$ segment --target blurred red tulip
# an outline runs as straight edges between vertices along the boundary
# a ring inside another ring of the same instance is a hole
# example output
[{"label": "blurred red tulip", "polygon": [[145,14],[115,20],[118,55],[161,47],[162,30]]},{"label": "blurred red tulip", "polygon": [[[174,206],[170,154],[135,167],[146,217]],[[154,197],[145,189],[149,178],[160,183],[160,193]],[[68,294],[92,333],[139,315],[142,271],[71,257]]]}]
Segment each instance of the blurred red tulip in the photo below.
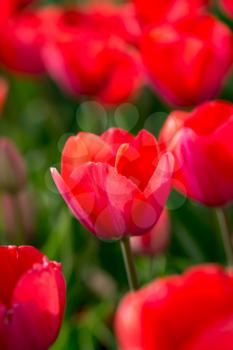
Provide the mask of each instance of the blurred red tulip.
[{"label": "blurred red tulip", "polygon": [[162,252],[166,249],[170,239],[170,224],[169,219],[168,212],[165,208],[158,221],[155,225],[151,230],[151,231],[141,236],[135,237],[130,237],[131,246],[134,253],[140,255],[149,255],[153,256]]},{"label": "blurred red tulip", "polygon": [[177,188],[193,199],[210,206],[219,206],[224,204],[233,200],[233,146],[232,142],[233,124],[233,104],[222,101],[217,101],[213,102],[208,102],[198,107],[191,113],[175,111],[169,116],[162,129],[160,136],[160,141],[163,148],[165,147],[174,154],[176,162],[176,168],[174,174]]},{"label": "blurred red tulip", "polygon": [[228,350],[232,349],[233,337],[233,278],[232,271],[225,272],[222,268],[214,265],[203,265],[189,270],[181,276],[173,276],[160,279],[152,283],[146,287],[136,292],[128,294],[123,300],[120,305],[116,315],[116,331],[120,349],[125,350],[139,349],[148,350]]},{"label": "blurred red tulip", "polygon": [[0,192],[8,192],[15,193],[21,190],[25,187],[27,179],[26,169],[24,161],[22,157],[19,153],[15,146],[11,141],[6,138],[0,138],[0,170],[1,168],[0,175]]},{"label": "blurred red tulip", "polygon": [[137,235],[143,234],[152,228],[158,220],[170,190],[170,185],[173,169],[173,157],[168,153],[159,153],[157,142],[153,135],[143,130],[135,137],[121,129],[110,129],[100,136],[83,132],[69,138],[64,148],[62,156],[61,175],[55,169],[51,169],[53,178],[62,196],[71,210],[81,223],[95,235],[104,240],[120,239],[124,236]]},{"label": "blurred red tulip", "polygon": [[55,262],[50,262],[44,255],[34,248],[29,246],[16,247],[14,246],[0,246],[0,273],[1,277],[0,300],[0,348],[3,350],[30,350],[34,349],[41,350],[46,350],[55,340],[59,331],[64,313],[66,288],[60,265]]},{"label": "blurred red tulip", "polygon": [[233,0],[220,0],[220,4],[225,12],[226,12],[226,15],[227,13],[229,17],[233,17]]},{"label": "blurred red tulip", "polygon": [[21,9],[25,6],[29,4],[33,0],[2,0],[0,4],[0,25],[4,25],[7,19],[13,15],[17,12],[17,10]]},{"label": "blurred red tulip", "polygon": [[133,0],[135,7],[139,17],[144,24],[154,23],[152,24],[160,24],[164,22],[174,22],[188,16],[203,12],[207,7],[209,3],[209,0],[149,0]]},{"label": "blurred red tulip", "polygon": [[60,37],[56,45],[49,45],[44,53],[44,59],[47,70],[53,79],[67,92],[74,96],[89,96],[98,100],[106,104],[117,104],[129,100],[138,90],[141,85],[141,66],[139,57],[136,51],[128,47],[121,41],[114,39],[105,38],[92,33],[82,33],[77,37],[71,38],[67,41],[65,35]]},{"label": "blurred red tulip", "polygon": [[6,98],[7,98],[8,90],[9,89],[8,84],[6,80],[2,78],[0,78],[0,113],[1,113],[4,107]]},{"label": "blurred red tulip", "polygon": [[46,71],[41,57],[41,49],[50,35],[51,37],[56,29],[56,22],[60,17],[62,10],[61,8],[54,6],[46,6],[48,7],[43,7],[36,11],[26,11],[18,14],[10,18],[0,30],[0,62],[10,69],[19,73],[34,74],[40,74]]},{"label": "blurred red tulip", "polygon": [[225,25],[212,16],[196,16],[196,17],[185,19],[173,24],[164,24],[160,26],[154,26],[147,31],[142,39],[141,52],[150,77],[155,89],[168,103],[181,106],[190,106],[195,105],[211,98],[216,97],[232,65],[233,53],[233,38],[230,29]]},{"label": "blurred red tulip", "polygon": [[57,33],[43,50],[43,56],[45,65],[47,70],[53,79],[66,91],[75,96],[86,95],[93,96],[103,102],[109,104],[119,103],[129,99],[136,93],[142,82],[142,66],[140,57],[138,52],[134,46],[137,42],[139,34],[139,30],[131,12],[129,7],[124,7],[102,4],[98,7],[86,8],[82,11],[77,9],[72,11],[65,12],[59,22],[57,28]]},{"label": "blurred red tulip", "polygon": [[[78,14],[77,10],[75,15],[80,17],[76,19],[77,26],[85,28],[90,28],[94,31],[102,31],[105,33],[107,31],[121,38],[128,43],[132,44],[137,45],[139,40],[141,36],[141,31],[139,23],[136,17],[136,13],[133,5],[128,3],[126,4],[117,5],[110,1],[105,0],[100,2],[98,1],[93,1],[88,3],[82,7]],[[73,12],[74,17],[76,12]]]}]

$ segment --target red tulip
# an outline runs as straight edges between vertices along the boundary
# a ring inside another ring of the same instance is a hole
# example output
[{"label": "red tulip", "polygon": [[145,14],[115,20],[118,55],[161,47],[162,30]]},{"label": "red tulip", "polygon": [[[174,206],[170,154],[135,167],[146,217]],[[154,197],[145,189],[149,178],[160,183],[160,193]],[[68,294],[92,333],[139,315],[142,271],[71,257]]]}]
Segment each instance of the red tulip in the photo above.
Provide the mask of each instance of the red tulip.
[{"label": "red tulip", "polygon": [[14,246],[0,246],[0,271],[1,277],[0,300],[0,348],[3,350],[47,350],[57,337],[62,321],[65,305],[65,295],[66,291],[65,282],[61,271],[60,264],[54,262],[50,262],[44,255],[34,248],[29,246],[16,247]]},{"label": "red tulip", "polygon": [[[74,21],[75,15],[79,17],[76,20],[76,25],[85,29],[89,29],[99,31],[103,31],[105,34],[107,30],[108,31],[121,38],[128,43],[132,44],[137,45],[139,40],[141,36],[141,31],[139,23],[136,17],[136,13],[133,5],[128,3],[119,5],[117,5],[109,1],[105,0],[101,2],[96,1],[88,3],[80,9],[72,12],[71,10],[70,15],[68,10],[66,19],[69,19],[69,16],[73,14],[73,19]],[[72,23],[75,24],[75,21]]]},{"label": "red tulip", "polygon": [[214,265],[207,265],[193,268],[189,270],[182,276],[173,276],[159,279],[141,290],[127,295],[120,304],[116,317],[116,332],[121,350],[156,350],[228,350],[232,348],[233,338],[233,278],[232,271],[225,272],[222,268]]},{"label": "red tulip", "polygon": [[33,0],[2,0],[0,4],[0,25],[4,25],[7,19],[13,15],[19,10],[23,8],[25,6],[29,4]]},{"label": "red tulip", "polygon": [[153,135],[142,129],[136,138],[122,129],[110,129],[100,136],[82,132],[75,136],[69,138],[62,153],[61,176],[56,169],[52,169],[52,176],[61,194],[71,210],[81,223],[95,235],[106,240],[120,239],[124,236],[143,234],[152,228],[158,220],[170,190],[170,184],[173,168],[173,157],[168,153],[159,153],[157,142]]},{"label": "red tulip", "polygon": [[135,237],[131,237],[130,239],[132,250],[135,254],[142,255],[149,255],[153,256],[162,252],[166,249],[170,238],[170,224],[169,220],[168,211],[164,209],[158,221],[154,227],[147,233],[141,236]]},{"label": "red tulip", "polygon": [[209,0],[155,0],[157,1],[151,0],[133,0],[137,12],[139,16],[143,23],[147,24],[149,23],[160,24],[167,21],[170,22],[174,22],[188,16],[198,13],[203,12],[209,4]]},{"label": "red tulip", "polygon": [[196,17],[185,19],[173,24],[164,24],[160,26],[154,26],[147,31],[142,39],[141,52],[151,80],[155,89],[168,103],[183,106],[191,106],[212,98],[216,96],[225,80],[232,64],[233,54],[233,45],[232,34],[227,26],[212,16],[196,16]]},{"label": "red tulip", "polygon": [[8,92],[9,86],[8,88],[8,84],[5,79],[1,78],[0,79],[0,113],[1,113],[4,107]]},{"label": "red tulip", "polygon": [[210,206],[219,206],[227,203],[233,200],[233,147],[232,143],[233,123],[233,104],[222,101],[217,101],[213,102],[208,102],[196,108],[191,113],[175,111],[168,118],[163,127],[160,137],[160,143],[175,155],[176,163],[176,170],[174,175],[180,191],[183,192],[193,199]]},{"label": "red tulip", "polygon": [[[43,48],[43,56],[45,65],[47,70],[53,79],[66,91],[74,96],[81,95],[93,96],[102,102],[112,104],[118,103],[127,100],[133,96],[141,85],[142,79],[142,67],[139,54],[136,49],[132,44],[137,42],[139,28],[135,27],[135,23],[132,19],[132,14],[124,7],[105,7],[102,4],[100,7],[86,10],[75,10],[65,12],[57,26],[58,32],[51,41]],[[125,26],[129,24],[129,29]]]},{"label": "red tulip", "polygon": [[34,74],[40,74],[45,72],[44,64],[41,57],[41,48],[56,29],[56,23],[59,19],[62,11],[59,7],[51,6],[47,6],[35,11],[29,11],[21,13],[9,19],[7,23],[0,29],[0,62],[10,69],[19,73]]},{"label": "red tulip", "polygon": [[233,1],[231,0],[220,0],[220,4],[222,7],[222,8],[226,13],[229,17],[233,17]]}]

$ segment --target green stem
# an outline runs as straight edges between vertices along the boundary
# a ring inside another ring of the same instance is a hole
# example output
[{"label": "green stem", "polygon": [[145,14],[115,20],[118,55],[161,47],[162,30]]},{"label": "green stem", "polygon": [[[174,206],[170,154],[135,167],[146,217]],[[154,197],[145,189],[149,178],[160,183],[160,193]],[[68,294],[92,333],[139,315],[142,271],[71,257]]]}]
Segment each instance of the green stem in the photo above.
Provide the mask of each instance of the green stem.
[{"label": "green stem", "polygon": [[226,256],[227,260],[229,266],[233,266],[233,246],[232,241],[230,224],[228,218],[226,208],[222,207],[218,208],[217,207],[216,213],[217,211],[217,216],[221,233]]},{"label": "green stem", "polygon": [[129,239],[130,238],[126,237],[121,240],[121,246],[124,262],[128,280],[129,286],[131,290],[132,291],[133,291],[137,290],[138,286],[138,283],[136,271],[135,267],[132,253]]}]

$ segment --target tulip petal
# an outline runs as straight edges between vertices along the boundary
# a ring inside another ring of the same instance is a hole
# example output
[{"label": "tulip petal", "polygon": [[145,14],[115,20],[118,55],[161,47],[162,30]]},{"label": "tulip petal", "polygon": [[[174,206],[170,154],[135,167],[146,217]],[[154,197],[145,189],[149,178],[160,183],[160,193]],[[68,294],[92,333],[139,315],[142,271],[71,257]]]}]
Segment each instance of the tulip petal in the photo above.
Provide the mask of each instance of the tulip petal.
[{"label": "tulip petal", "polygon": [[121,144],[124,143],[131,143],[134,139],[134,137],[127,131],[123,129],[119,128],[110,128],[101,135],[101,139],[103,140],[111,146],[114,150],[116,152]]},{"label": "tulip petal", "polygon": [[[126,48],[124,44],[118,51],[115,46],[112,53],[113,57],[113,68],[112,73],[110,78],[98,96],[101,101],[108,104],[119,104],[132,97],[133,94],[135,94],[142,84],[142,65],[140,59],[140,57],[137,52],[130,49],[130,47]],[[123,80],[125,82],[122,84]]]},{"label": "tulip petal", "polygon": [[231,349],[233,342],[233,318],[232,316],[228,318],[220,321],[216,324],[204,331],[203,334],[199,335],[195,342],[195,339],[182,350],[214,350],[227,349]]},{"label": "tulip petal", "polygon": [[66,143],[62,153],[62,169],[61,173],[65,181],[70,181],[70,176],[74,169],[90,161],[97,162],[109,162],[114,159],[113,152],[110,146],[103,140],[99,137],[93,134],[84,132],[80,132],[77,136],[70,137]]},{"label": "tulip petal", "polygon": [[4,246],[0,246],[0,301],[6,305],[10,305],[12,296],[13,290],[17,282],[18,278],[36,263],[42,262],[43,254],[36,249],[32,247],[28,247]]},{"label": "tulip petal", "polygon": [[68,185],[65,182],[59,173],[55,168],[51,168],[51,174],[56,185],[60,193],[71,211],[76,218],[85,226],[92,232],[94,229],[92,222],[90,221],[89,214],[85,212],[76,199]]},{"label": "tulip petal", "polygon": [[72,191],[76,200],[82,208],[88,215],[94,226],[94,230],[90,230],[99,237],[103,239],[115,239],[120,238],[124,235],[130,234],[129,230],[129,223],[132,217],[132,206],[135,205],[135,200],[143,198],[143,195],[134,183],[116,172],[116,169],[107,164],[99,163],[89,163],[79,168],[72,176],[77,185]]},{"label": "tulip petal", "polygon": [[126,147],[123,144],[118,151],[116,158],[116,167],[118,172],[123,175],[127,177],[134,182],[142,191],[145,188],[157,165],[159,152],[158,145],[156,140],[154,136],[145,130],[142,130],[134,140]]},{"label": "tulip petal", "polygon": [[171,153],[167,152],[168,153],[163,154],[159,161],[157,166],[144,191],[145,198],[153,205],[157,212],[160,213],[165,205],[167,199],[171,189],[172,177],[174,169],[174,158]]}]

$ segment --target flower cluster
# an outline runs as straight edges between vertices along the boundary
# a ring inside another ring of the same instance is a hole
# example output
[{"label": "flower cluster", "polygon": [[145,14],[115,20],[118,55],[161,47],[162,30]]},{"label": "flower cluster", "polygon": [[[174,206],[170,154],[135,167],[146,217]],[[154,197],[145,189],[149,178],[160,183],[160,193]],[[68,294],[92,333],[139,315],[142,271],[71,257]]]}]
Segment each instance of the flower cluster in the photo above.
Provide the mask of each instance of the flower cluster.
[{"label": "flower cluster", "polygon": [[[2,19],[0,17],[0,62],[13,71],[29,75],[39,75],[46,73],[65,91],[76,97],[93,96],[105,104],[116,104],[132,98],[146,82],[169,104],[181,106],[192,106],[216,96],[229,74],[233,57],[233,38],[230,28],[208,12],[210,6],[209,1],[203,0],[150,1],[135,0],[131,3],[117,5],[105,0],[100,3],[88,3],[82,6],[77,5],[67,8],[58,5],[27,7],[29,1],[12,1],[1,3],[0,11]],[[223,7],[230,11],[230,1],[223,1]]]}]

